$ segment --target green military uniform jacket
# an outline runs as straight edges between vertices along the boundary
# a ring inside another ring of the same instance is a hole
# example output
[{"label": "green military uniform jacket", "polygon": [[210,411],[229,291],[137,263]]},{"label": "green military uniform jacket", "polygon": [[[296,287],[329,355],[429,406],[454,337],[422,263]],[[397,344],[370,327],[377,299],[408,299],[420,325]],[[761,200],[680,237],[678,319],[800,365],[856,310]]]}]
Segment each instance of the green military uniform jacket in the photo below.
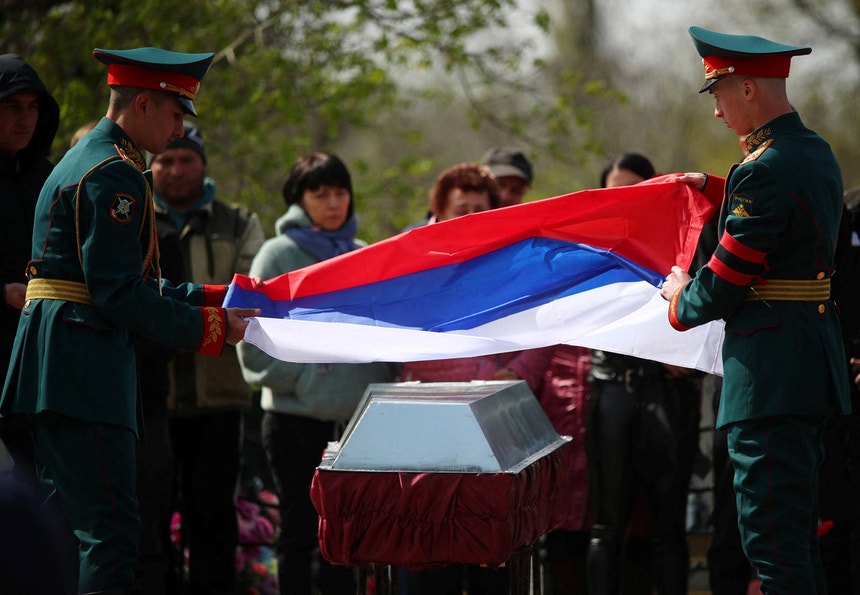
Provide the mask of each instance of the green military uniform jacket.
[{"label": "green military uniform jacket", "polygon": [[160,296],[157,278],[157,248],[150,182],[142,155],[120,127],[104,117],[94,130],[73,147],[55,168],[42,189],[36,209],[32,258],[28,266],[28,300],[23,310],[0,403],[0,416],[31,415],[48,410],[81,420],[113,424],[137,431],[137,376],[133,335],[139,334],[176,349],[219,355],[226,340],[226,312],[219,305],[227,289],[223,286],[179,285],[164,282]]},{"label": "green military uniform jacket", "polygon": [[723,345],[724,380],[717,427],[744,420],[783,415],[824,416],[836,411],[850,413],[848,378],[836,306],[829,299],[829,278],[834,272],[834,253],[842,205],[841,171],[827,142],[804,126],[796,111],[775,118],[746,138],[750,154],[742,163],[733,166],[727,177],[718,228],[719,244],[710,262],[670,299],[669,318],[673,326],[681,331],[715,319],[725,319],[725,337]]}]

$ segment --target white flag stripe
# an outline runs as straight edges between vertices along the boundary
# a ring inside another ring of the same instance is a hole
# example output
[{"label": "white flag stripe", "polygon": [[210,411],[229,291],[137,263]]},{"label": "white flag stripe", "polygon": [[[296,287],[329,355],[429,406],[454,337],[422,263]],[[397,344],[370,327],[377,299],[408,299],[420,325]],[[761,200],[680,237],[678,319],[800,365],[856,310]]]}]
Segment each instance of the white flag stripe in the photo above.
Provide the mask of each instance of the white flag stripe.
[{"label": "white flag stripe", "polygon": [[434,332],[343,323],[263,318],[252,319],[244,339],[279,360],[305,363],[363,363],[375,361],[401,362],[483,355],[566,343],[630,355],[717,374],[722,374],[721,348],[723,329],[722,321],[712,323],[680,333],[668,324],[667,303],[659,295],[659,291],[647,282],[612,285],[584,292],[465,331]]}]

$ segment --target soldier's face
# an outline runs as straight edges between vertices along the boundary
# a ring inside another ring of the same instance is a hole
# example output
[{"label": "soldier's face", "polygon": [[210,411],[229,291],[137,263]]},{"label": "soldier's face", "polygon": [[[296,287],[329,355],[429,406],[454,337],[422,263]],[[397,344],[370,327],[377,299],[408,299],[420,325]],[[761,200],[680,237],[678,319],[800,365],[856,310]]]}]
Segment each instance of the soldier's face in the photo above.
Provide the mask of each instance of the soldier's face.
[{"label": "soldier's face", "polygon": [[747,108],[748,104],[749,90],[746,80],[738,76],[727,76],[710,87],[709,91],[715,100],[714,116],[723,120],[726,126],[734,130],[737,134],[742,136],[750,133],[755,127],[749,117]]},{"label": "soldier's face", "polygon": [[33,92],[20,92],[12,95],[0,101],[0,154],[14,155],[19,151],[27,147],[34,133],[39,116],[38,95]]},{"label": "soldier's face", "polygon": [[143,114],[144,121],[144,128],[146,137],[141,145],[145,149],[154,154],[161,154],[170,142],[184,135],[183,123],[186,112],[176,98],[172,96],[167,97],[148,94],[149,100],[146,104],[146,108]]},{"label": "soldier's face", "polygon": [[202,190],[205,173],[205,166],[201,155],[196,151],[189,148],[181,147],[169,149],[158,155],[151,165],[154,190],[158,196],[173,208],[182,211],[194,205],[202,195]]}]

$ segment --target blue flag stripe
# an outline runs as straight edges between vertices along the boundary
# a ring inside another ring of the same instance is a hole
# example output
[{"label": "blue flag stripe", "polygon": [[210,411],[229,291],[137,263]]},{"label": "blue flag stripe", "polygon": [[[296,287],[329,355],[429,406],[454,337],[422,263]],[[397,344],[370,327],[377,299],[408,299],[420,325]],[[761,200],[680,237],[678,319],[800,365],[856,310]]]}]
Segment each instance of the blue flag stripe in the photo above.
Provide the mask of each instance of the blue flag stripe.
[{"label": "blue flag stripe", "polygon": [[663,276],[609,251],[582,244],[542,238],[531,238],[468,261],[413,273],[392,279],[327,293],[304,297],[287,302],[272,301],[262,294],[233,287],[234,297],[246,307],[261,307],[263,317],[348,323],[443,332],[470,329],[503,317],[598,287],[620,282],[644,281],[658,287]]}]

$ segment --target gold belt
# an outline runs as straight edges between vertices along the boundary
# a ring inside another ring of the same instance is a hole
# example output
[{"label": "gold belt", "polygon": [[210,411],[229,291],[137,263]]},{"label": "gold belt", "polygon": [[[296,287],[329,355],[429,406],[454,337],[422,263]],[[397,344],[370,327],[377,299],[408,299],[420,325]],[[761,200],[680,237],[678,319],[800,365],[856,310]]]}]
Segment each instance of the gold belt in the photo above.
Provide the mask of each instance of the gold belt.
[{"label": "gold belt", "polygon": [[753,285],[744,301],[770,300],[779,301],[826,301],[830,299],[830,278],[819,280],[801,280],[771,279],[764,285]]},{"label": "gold belt", "polygon": [[90,305],[94,305],[85,284],[86,283],[66,280],[42,278],[36,278],[30,280],[27,285],[26,299],[46,299],[63,300]]}]

